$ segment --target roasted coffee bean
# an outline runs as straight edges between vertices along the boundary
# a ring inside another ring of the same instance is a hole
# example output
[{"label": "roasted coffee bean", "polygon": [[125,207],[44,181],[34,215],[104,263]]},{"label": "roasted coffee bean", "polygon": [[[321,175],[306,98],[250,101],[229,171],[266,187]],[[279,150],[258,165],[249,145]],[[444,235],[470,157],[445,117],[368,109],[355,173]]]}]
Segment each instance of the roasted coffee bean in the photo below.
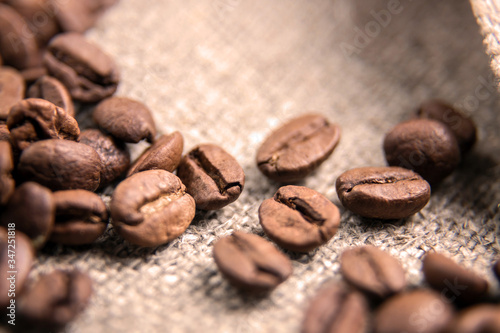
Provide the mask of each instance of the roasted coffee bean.
[{"label": "roasted coffee bean", "polygon": [[290,260],[269,242],[259,236],[236,231],[232,235],[222,238],[215,243],[213,250],[214,259],[217,266],[225,278],[233,285],[243,290],[255,292],[267,292],[273,289],[286,280],[292,273],[292,266]]},{"label": "roasted coffee bean", "polygon": [[11,107],[22,100],[25,94],[25,83],[23,78],[20,73],[16,70],[12,68],[8,67],[0,67],[0,120],[6,120],[9,114]]},{"label": "roasted coffee bean", "polygon": [[14,191],[15,186],[15,182],[12,176],[12,172],[14,168],[13,155],[10,143],[7,141],[0,141],[0,205],[5,205],[8,201]]},{"label": "roasted coffee bean", "polygon": [[38,80],[40,78],[45,75],[48,75],[47,69],[44,67],[32,67],[20,71],[20,73],[24,80],[27,84],[31,84]]},{"label": "roasted coffee bean", "polygon": [[135,174],[121,182],[114,191],[110,205],[110,209],[113,225],[118,234],[131,243],[143,246],[157,246],[168,242],[176,238],[185,231],[195,216],[195,203],[193,198],[185,192],[185,187],[177,176],[164,170],[149,170]]},{"label": "roasted coffee bean", "polygon": [[99,17],[105,9],[117,1],[101,0],[88,0],[84,1],[80,0],[66,0],[64,1],[55,1],[54,4],[56,16],[58,22],[63,31],[67,31],[83,33],[94,25]]},{"label": "roasted coffee bean", "polygon": [[444,102],[437,100],[431,100],[422,104],[417,111],[417,116],[423,118],[433,119],[441,122],[448,126],[457,140],[462,154],[468,152],[472,147],[476,141],[477,137],[477,132],[475,123],[473,122],[471,118],[466,116],[451,106]]},{"label": "roasted coffee bean", "polygon": [[376,311],[374,323],[374,333],[399,333],[403,332],[410,333],[441,333],[453,319],[453,309],[450,304],[444,301],[439,293],[428,290],[416,290],[409,292],[396,295],[385,302]]},{"label": "roasted coffee bean", "polygon": [[85,308],[89,302],[92,292],[92,282],[90,278],[87,274],[77,271],[65,271],[57,270],[47,274],[40,276],[33,284],[28,287],[23,295],[19,298],[18,303],[19,316],[22,323],[38,330],[47,330],[54,331],[59,330],[78,316]]},{"label": "roasted coffee bean", "polygon": [[282,187],[275,193],[274,197],[264,201],[259,208],[259,216],[260,222],[266,234],[275,242],[282,247],[291,251],[304,252],[308,252],[329,241],[337,231],[340,225],[340,214],[338,208],[324,196],[313,190],[305,187],[289,185]]},{"label": "roasted coffee bean", "polygon": [[269,178],[281,182],[291,182],[300,180],[304,178],[314,170],[332,154],[340,139],[340,129],[338,125],[329,122],[323,115],[308,114],[293,119],[271,133],[271,134],[261,145],[257,153],[256,162],[261,172]]},{"label": "roasted coffee bean", "polygon": [[360,293],[350,291],[345,287],[336,283],[330,282],[321,288],[316,295],[311,301],[303,322],[301,333],[332,333],[336,332],[349,333],[362,333],[366,332],[368,325],[368,306],[366,301]]},{"label": "roasted coffee bean", "polygon": [[177,131],[169,135],[164,135],[158,139],[155,143],[140,156],[132,166],[128,172],[127,177],[138,172],[148,170],[160,169],[172,172],[177,168],[182,158],[183,146],[183,136]]},{"label": "roasted coffee bean", "polygon": [[20,161],[18,165],[18,170],[23,179],[35,181],[53,190],[82,189],[93,191],[97,189],[100,183],[100,177],[102,166],[101,160],[99,156],[93,148],[87,145],[68,140],[51,139],[36,142],[23,151],[20,157]]},{"label": "roasted coffee bean", "polygon": [[101,181],[99,187],[104,187],[122,175],[129,168],[130,162],[130,154],[125,144],[112,136],[108,135],[97,129],[89,129],[82,132],[80,138],[80,142],[93,147],[100,157],[103,165],[101,172]]},{"label": "roasted coffee bean", "polygon": [[383,146],[388,164],[392,166],[398,166],[413,170],[419,174],[432,185],[438,183],[452,172],[458,165],[460,161],[460,150],[454,135],[448,127],[442,123],[431,119],[414,119],[397,125],[386,135]]},{"label": "roasted coffee bean", "polygon": [[496,305],[483,304],[467,308],[459,313],[455,318],[452,323],[446,331],[446,333],[496,333],[500,332],[500,306]]},{"label": "roasted coffee bean", "polygon": [[65,110],[67,114],[73,117],[75,116],[75,114],[73,102],[69,93],[65,86],[58,80],[52,77],[48,76],[44,76],[39,79],[32,85],[28,91],[27,96],[33,98],[38,98],[43,99],[49,101],[55,105]]},{"label": "roasted coffee bean", "polygon": [[84,36],[76,33],[66,33],[58,35],[51,40],[44,55],[44,63],[50,74],[61,81],[68,89],[72,97],[76,100],[90,103],[99,101],[114,94],[117,88],[119,80],[119,71],[114,61],[97,46],[87,41]]},{"label": "roasted coffee bean", "polygon": [[39,61],[39,50],[34,35],[30,32],[26,22],[21,15],[9,6],[0,3],[0,53],[5,64],[20,69],[36,66]]},{"label": "roasted coffee bean", "polygon": [[90,244],[105,232],[108,220],[108,214],[106,206],[99,195],[85,190],[68,190],[54,192],[53,195],[55,206],[55,223],[49,240],[57,243],[71,245]]},{"label": "roasted coffee bean", "polygon": [[53,198],[50,190],[34,182],[27,182],[17,187],[10,199],[6,208],[2,213],[0,217],[0,224],[5,227],[8,227],[9,223],[15,223],[16,231],[20,231],[26,234],[32,241],[33,246],[38,249],[42,247],[52,231],[54,223],[55,207]]},{"label": "roasted coffee bean", "polygon": [[0,120],[0,141],[3,141],[10,142],[10,132],[7,126],[6,121],[2,120]]},{"label": "roasted coffee bean", "polygon": [[245,179],[244,171],[235,159],[223,149],[215,145],[209,144],[204,144],[196,147],[183,157],[177,171],[178,176],[186,186],[186,191],[193,196],[196,203],[197,208],[205,210],[212,210],[219,209],[235,201],[239,196],[243,190]]},{"label": "roasted coffee bean", "polygon": [[41,140],[52,139],[64,139],[78,141],[80,133],[79,127],[77,121],[73,117],[69,115],[61,108],[46,100],[34,98],[29,98],[18,103],[13,106],[7,120],[7,125],[10,131],[13,145],[20,150],[24,150],[34,142]]},{"label": "roasted coffee bean", "polygon": [[368,245],[350,249],[343,252],[340,259],[341,264],[340,268],[343,276],[350,284],[364,292],[369,296],[379,299],[383,299],[402,291],[406,286],[405,272],[399,262],[393,257],[387,253],[373,246]]},{"label": "roasted coffee bean", "polygon": [[[34,250],[30,239],[23,233],[15,228],[17,223],[13,222],[8,225],[9,230],[0,226],[0,305],[3,309],[11,303],[11,297],[14,290],[16,295],[20,295],[23,291],[26,280],[30,271],[34,256]],[[12,279],[11,271],[15,271],[15,279]],[[16,287],[13,289],[12,285]]]},{"label": "roasted coffee bean", "polygon": [[156,129],[154,120],[148,107],[142,103],[125,97],[111,97],[98,104],[93,113],[93,118],[98,126],[115,137],[125,142],[132,143],[136,143],[145,139],[149,142],[153,142],[156,135]]},{"label": "roasted coffee bean", "polygon": [[430,185],[421,177],[413,171],[397,167],[364,167],[349,170],[340,175],[336,181],[336,186],[337,194],[344,207],[357,214],[367,218],[388,219],[399,219],[407,217],[419,211],[426,205],[430,198],[431,192]]},{"label": "roasted coffee bean", "polygon": [[[488,282],[484,279],[473,272],[466,269],[459,265],[449,258],[439,253],[431,252],[424,256],[422,269],[425,279],[430,286],[440,292],[451,301],[461,304],[467,304],[478,301],[486,295],[488,290]],[[449,285],[458,286],[457,288],[450,289]]]},{"label": "roasted coffee bean", "polygon": [[494,264],[493,269],[493,270],[498,280],[500,281],[500,259]]}]

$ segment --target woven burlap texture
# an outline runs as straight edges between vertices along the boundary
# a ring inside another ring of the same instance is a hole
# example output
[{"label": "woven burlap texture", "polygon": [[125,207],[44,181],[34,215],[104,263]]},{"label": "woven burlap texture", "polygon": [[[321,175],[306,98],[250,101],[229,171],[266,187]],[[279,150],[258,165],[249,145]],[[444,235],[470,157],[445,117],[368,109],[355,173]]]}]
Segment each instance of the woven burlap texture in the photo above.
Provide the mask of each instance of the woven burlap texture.
[{"label": "woven burlap texture", "polygon": [[[499,289],[491,270],[491,264],[500,254],[499,234],[500,170],[498,163],[500,150],[498,109],[500,105],[481,35],[469,2],[464,0],[422,1],[400,0],[367,1],[359,0],[123,0],[109,10],[87,36],[115,58],[122,70],[122,80],[117,95],[138,99],[151,107],[160,134],[179,130],[185,138],[185,153],[198,143],[219,144],[236,158],[245,170],[246,184],[241,197],[234,203],[218,211],[198,212],[192,224],[182,236],[166,245],[152,249],[133,246],[123,241],[111,228],[95,244],[79,247],[50,246],[39,255],[32,277],[59,268],[75,267],[89,273],[94,283],[94,295],[87,310],[67,328],[69,332],[298,332],[309,299],[324,281],[342,279],[339,272],[339,256],[344,249],[362,244],[373,244],[392,254],[403,264],[411,288],[422,285],[421,257],[431,249],[442,251],[460,263],[475,270],[491,283],[491,294],[499,298]],[[216,240],[237,230],[263,235],[257,213],[260,203],[274,194],[280,185],[266,179],[258,170],[254,161],[257,148],[272,129],[289,119],[307,111],[320,112],[342,127],[341,142],[330,158],[315,172],[300,184],[319,191],[340,207],[342,214],[341,229],[327,244],[308,254],[300,255],[287,252],[293,261],[294,274],[267,297],[257,298],[239,293],[222,278],[212,258],[212,247]],[[444,98],[460,108],[477,123],[479,130],[478,144],[456,171],[439,186],[434,188],[430,202],[421,212],[405,220],[394,223],[363,219],[342,208],[334,187],[336,177],[353,167],[386,165],[381,144],[385,134],[396,124],[409,118],[416,107],[426,98]],[[147,145],[140,144],[130,146],[135,158]],[[77,116],[82,122],[90,116],[90,109]]]}]

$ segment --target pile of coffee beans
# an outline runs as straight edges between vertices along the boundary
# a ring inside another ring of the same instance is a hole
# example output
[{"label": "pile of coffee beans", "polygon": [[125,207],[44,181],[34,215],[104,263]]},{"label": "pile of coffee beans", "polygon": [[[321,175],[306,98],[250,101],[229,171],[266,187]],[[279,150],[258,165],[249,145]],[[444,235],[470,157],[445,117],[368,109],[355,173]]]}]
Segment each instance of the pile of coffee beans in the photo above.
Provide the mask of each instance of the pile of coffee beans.
[{"label": "pile of coffee beans", "polygon": [[[184,142],[181,132],[159,135],[151,112],[147,106],[130,98],[113,96],[120,81],[120,72],[114,60],[82,35],[115,0],[0,0],[0,306],[7,311],[13,302],[25,329],[59,330],[85,309],[92,293],[91,279],[83,272],[58,270],[30,279],[29,274],[36,252],[47,243],[74,245],[90,244],[104,234],[110,220],[115,232],[129,243],[146,247],[160,246],[180,236],[190,225],[197,210],[218,210],[237,200],[245,186],[245,175],[237,160],[221,147],[209,143],[199,144],[183,156]],[[341,271],[346,283],[328,283],[311,302],[303,323],[302,332],[365,332],[371,326],[375,332],[500,332],[500,307],[488,303],[488,282],[439,253],[428,253],[423,261],[423,273],[430,288],[410,290],[402,267],[395,258],[371,245],[345,250],[341,257]],[[414,118],[398,125],[386,135],[383,146],[389,166],[375,166],[346,170],[336,181],[337,194],[343,206],[363,218],[385,220],[404,219],[420,211],[430,201],[431,189],[454,170],[476,141],[476,128],[473,122],[442,101],[429,101],[421,106]],[[290,120],[270,133],[256,153],[256,166],[269,179],[283,184],[272,197],[262,202],[257,215],[265,235],[280,247],[291,252],[308,253],[330,241],[342,224],[339,208],[315,189],[294,185],[309,175],[331,156],[341,137],[340,127],[319,113],[309,113]],[[293,274],[291,260],[273,244],[261,236],[235,231],[214,243],[213,256],[220,273],[235,287],[251,293],[267,294]],[[75,118],[82,105],[93,107],[93,126],[83,129]],[[133,163],[127,146],[143,141],[152,145]],[[114,190],[108,206],[99,195],[109,186]],[[500,261],[492,268],[500,279]],[[17,271],[11,284],[7,271]],[[423,318],[413,316],[424,311]]]}]

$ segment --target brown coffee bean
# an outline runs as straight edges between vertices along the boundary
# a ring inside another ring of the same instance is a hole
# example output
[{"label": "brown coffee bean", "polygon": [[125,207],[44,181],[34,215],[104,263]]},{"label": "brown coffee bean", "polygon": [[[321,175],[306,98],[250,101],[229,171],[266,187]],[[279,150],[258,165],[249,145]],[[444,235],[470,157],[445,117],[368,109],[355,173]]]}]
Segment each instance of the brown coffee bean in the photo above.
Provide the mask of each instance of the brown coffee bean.
[{"label": "brown coffee bean", "polygon": [[12,172],[14,168],[13,155],[10,143],[7,141],[0,141],[0,205],[4,205],[7,203],[14,191],[15,186],[15,182],[12,176]]},{"label": "brown coffee bean", "polygon": [[417,174],[413,171],[397,167],[364,167],[349,170],[340,175],[336,181],[336,186],[337,194],[344,207],[357,214],[367,218],[388,219],[398,219],[405,218],[419,211],[426,205],[430,198],[431,192],[430,185]]},{"label": "brown coffee bean", "polygon": [[17,187],[10,199],[6,208],[0,216],[0,224],[5,227],[8,227],[9,223],[15,223],[17,230],[26,234],[31,240],[34,247],[38,249],[44,245],[52,230],[54,222],[55,208],[52,194],[50,190],[34,182],[27,182]]},{"label": "brown coffee bean", "polygon": [[63,31],[66,31],[83,33],[94,25],[102,12],[107,7],[102,4],[103,1],[89,0],[84,1],[80,0],[66,0],[64,1],[56,1],[54,3],[57,20]]},{"label": "brown coffee bean", "polygon": [[43,76],[48,75],[48,70],[44,67],[32,67],[20,71],[20,73],[24,80],[27,84],[31,84],[33,83]]},{"label": "brown coffee bean", "polygon": [[447,302],[443,301],[439,293],[428,290],[415,290],[410,292],[399,294],[391,298],[382,304],[376,312],[374,323],[374,333],[399,333],[403,332],[410,333],[439,333],[444,330],[453,318],[453,309]]},{"label": "brown coffee bean", "polygon": [[10,143],[10,132],[7,126],[6,121],[2,120],[0,120],[0,141],[5,141]]},{"label": "brown coffee bean", "polygon": [[24,150],[20,157],[20,161],[18,165],[18,170],[21,176],[26,180],[33,180],[53,190],[82,189],[93,191],[97,189],[99,185],[102,166],[101,159],[94,149],[87,145],[67,140],[52,139],[40,141],[34,143]]},{"label": "brown coffee bean", "polygon": [[61,108],[65,110],[67,114],[73,117],[75,116],[75,112],[73,102],[69,93],[65,86],[58,80],[52,77],[48,76],[43,76],[36,81],[30,88],[28,91],[27,96],[31,98],[38,98],[46,100]]},{"label": "brown coffee bean", "polygon": [[387,253],[373,246],[368,245],[353,248],[343,252],[340,259],[341,264],[340,268],[343,276],[350,284],[372,297],[374,296],[379,299],[383,299],[402,291],[406,286],[405,272],[399,262],[393,257]]},{"label": "brown coffee bean", "polygon": [[80,138],[80,142],[94,148],[100,157],[103,165],[101,172],[101,181],[99,187],[102,188],[121,176],[129,168],[130,162],[130,154],[125,144],[112,136],[108,135],[97,129],[89,129],[82,132]]},{"label": "brown coffee bean", "polygon": [[121,182],[114,191],[110,205],[110,209],[113,225],[117,233],[130,243],[149,247],[164,244],[176,238],[185,231],[195,216],[195,203],[193,198],[185,192],[185,187],[178,177],[169,172],[162,170],[149,170],[135,174]]},{"label": "brown coffee bean", "polygon": [[442,123],[431,119],[414,119],[397,125],[386,135],[383,146],[388,164],[392,166],[398,166],[413,170],[419,174],[432,185],[438,183],[451,173],[458,165],[460,161],[460,150],[454,135],[448,127]]},{"label": "brown coffee bean", "polygon": [[125,97],[113,97],[105,100],[98,104],[93,113],[93,118],[98,126],[115,137],[125,142],[132,143],[136,143],[145,139],[149,142],[153,142],[156,135],[156,129],[154,120],[148,107],[142,103]]},{"label": "brown coffee bean", "polygon": [[261,145],[257,153],[256,162],[261,172],[269,178],[281,182],[290,182],[300,180],[304,178],[314,170],[332,154],[340,139],[340,129],[337,124],[330,123],[324,116],[313,114],[308,114],[290,120],[279,128],[274,130],[271,134]]},{"label": "brown coffee bean", "polygon": [[500,307],[496,305],[483,304],[470,307],[460,312],[455,318],[452,323],[446,331],[448,333],[496,333],[500,332]]},{"label": "brown coffee bean", "polygon": [[239,196],[243,190],[245,179],[244,171],[234,157],[218,146],[210,144],[202,144],[192,149],[188,154],[184,156],[179,165],[177,173],[179,177],[186,186],[186,191],[193,196],[196,203],[197,208],[205,210],[212,210],[219,209],[235,201]]},{"label": "brown coffee bean", "polygon": [[266,292],[270,291],[286,280],[292,273],[292,266],[290,260],[269,242],[259,236],[236,231],[232,235],[222,238],[215,243],[213,250],[214,259],[217,266],[225,278],[233,285],[243,290],[255,292]]},{"label": "brown coffee bean", "polygon": [[265,200],[259,208],[259,216],[260,222],[266,234],[275,242],[282,247],[291,251],[304,252],[308,252],[329,241],[337,231],[340,225],[340,214],[338,208],[324,196],[314,190],[300,186],[293,186],[292,185],[282,187],[276,192],[273,198]]},{"label": "brown coffee bean", "polygon": [[30,286],[26,290],[24,294],[20,297],[18,305],[19,315],[22,323],[38,330],[49,330],[54,331],[59,330],[67,324],[75,319],[85,308],[89,302],[92,292],[92,282],[90,278],[87,274],[77,271],[66,271],[57,270],[41,276]]},{"label": "brown coffee bean", "polygon": [[362,333],[366,332],[368,325],[368,306],[366,301],[362,295],[357,292],[350,291],[345,287],[336,283],[330,282],[321,288],[316,295],[311,301],[302,325],[301,333],[332,333],[336,332],[349,333]]},{"label": "brown coffee bean", "polygon": [[13,106],[7,120],[7,125],[10,131],[13,145],[20,150],[24,150],[34,142],[41,140],[52,139],[64,139],[78,141],[80,133],[79,127],[77,121],[63,110],[50,102],[42,99],[33,98],[29,98],[18,103]]},{"label": "brown coffee bean", "polygon": [[440,253],[430,252],[424,256],[422,269],[425,279],[430,286],[443,294],[450,301],[462,304],[467,304],[478,301],[486,295],[488,290],[488,282],[484,279],[473,272],[462,267],[449,258]]},{"label": "brown coffee bean", "polygon": [[[0,305],[4,309],[11,304],[11,300],[15,300],[17,295],[21,295],[24,289],[25,283],[30,272],[34,256],[34,250],[30,239],[23,233],[16,229],[16,223],[12,221],[8,228],[0,227]],[[15,276],[14,280],[11,275]],[[9,273],[13,271],[17,273]],[[12,285],[16,287],[14,289]]]},{"label": "brown coffee bean", "polygon": [[183,136],[177,131],[167,135],[163,135],[148,149],[136,160],[128,172],[127,176],[129,176],[140,171],[160,169],[172,172],[177,168],[182,158],[183,146]]},{"label": "brown coffee bean", "polygon": [[108,220],[108,214],[106,206],[99,195],[85,190],[68,190],[54,192],[53,195],[55,206],[55,223],[49,240],[60,244],[75,245],[87,244],[91,243],[104,233],[106,229]]},{"label": "brown coffee bean", "polygon": [[448,126],[457,140],[462,154],[468,152],[472,147],[476,141],[477,137],[477,132],[475,124],[470,117],[468,117],[446,103],[438,100],[431,100],[422,104],[417,111],[417,116],[421,118],[426,118],[436,120],[441,122]]},{"label": "brown coffee bean", "polygon": [[6,120],[9,114],[11,107],[22,100],[24,98],[25,90],[25,83],[23,78],[20,73],[16,70],[12,68],[8,67],[0,67],[0,120]]},{"label": "brown coffee bean", "polygon": [[76,100],[90,103],[99,101],[114,94],[117,88],[119,80],[119,71],[114,61],[97,46],[87,41],[84,36],[76,33],[66,33],[58,35],[51,40],[44,55],[44,63],[51,75],[61,81],[68,89],[72,97]]},{"label": "brown coffee bean", "polygon": [[34,34],[30,31],[26,22],[21,15],[9,6],[0,3],[0,53],[6,65],[12,66],[18,69],[22,69],[35,66],[39,61],[39,53]]},{"label": "brown coffee bean", "polygon": [[498,280],[500,281],[500,259],[498,260],[497,260],[493,267],[493,270]]}]

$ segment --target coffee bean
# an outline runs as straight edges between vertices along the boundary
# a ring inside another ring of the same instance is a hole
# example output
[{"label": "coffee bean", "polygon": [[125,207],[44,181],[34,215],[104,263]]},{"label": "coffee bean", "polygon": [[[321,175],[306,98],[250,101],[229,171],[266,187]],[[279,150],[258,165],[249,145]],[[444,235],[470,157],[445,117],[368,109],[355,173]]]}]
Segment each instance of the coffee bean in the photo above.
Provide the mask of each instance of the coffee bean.
[{"label": "coffee bean", "polygon": [[[0,3],[0,53],[6,65],[12,66],[18,69],[22,69],[35,66],[39,61],[39,50],[34,35],[30,32],[26,22],[21,15],[9,6]],[[29,33],[25,33],[27,29]]]},{"label": "coffee bean", "polygon": [[338,208],[324,196],[313,190],[305,187],[288,185],[280,188],[275,194],[273,198],[265,200],[259,208],[259,216],[260,222],[266,234],[275,242],[282,247],[291,251],[304,252],[308,252],[329,241],[338,230],[340,223],[340,214]]},{"label": "coffee bean", "polygon": [[5,205],[8,201],[14,191],[15,186],[15,182],[12,176],[12,172],[14,168],[13,155],[10,143],[7,141],[0,141],[0,205]]},{"label": "coffee bean", "polygon": [[356,333],[362,333],[366,332],[368,325],[368,306],[366,301],[360,293],[350,291],[342,285],[330,282],[321,288],[316,295],[311,301],[302,325],[301,333],[325,333],[329,332]]},{"label": "coffee bean", "polygon": [[498,280],[500,281],[500,259],[498,260],[497,260],[493,267],[493,270]]},{"label": "coffee bean", "polygon": [[156,129],[154,120],[150,111],[147,106],[137,101],[123,97],[113,97],[105,100],[98,104],[93,113],[93,118],[98,126],[115,137],[125,142],[132,143],[136,143],[145,139],[149,142],[153,142],[156,135]]},{"label": "coffee bean", "polygon": [[130,154],[125,144],[121,141],[96,129],[89,129],[82,132],[80,138],[80,142],[94,148],[97,153],[100,157],[103,165],[101,172],[101,179],[99,187],[102,188],[121,176],[129,168],[130,162]]},{"label": "coffee bean", "polygon": [[291,182],[300,180],[304,178],[314,170],[331,155],[338,143],[340,138],[340,129],[337,124],[330,123],[324,116],[312,114],[308,114],[293,119],[273,131],[269,137],[262,143],[257,153],[256,162],[261,172],[269,178],[281,182]]},{"label": "coffee bean", "polygon": [[113,225],[117,232],[128,242],[142,246],[157,246],[168,242],[176,238],[185,231],[195,216],[195,203],[193,198],[185,192],[185,187],[178,177],[169,172],[162,170],[149,170],[135,174],[121,182],[114,191],[110,205],[110,209]]},{"label": "coffee bean", "polygon": [[169,135],[163,135],[148,149],[136,160],[128,172],[127,176],[129,176],[140,171],[160,169],[172,172],[177,168],[182,158],[183,146],[183,136],[177,131]]},{"label": "coffee bean", "polygon": [[484,304],[467,308],[459,313],[455,318],[446,332],[449,333],[496,333],[500,332],[500,306],[496,305],[488,305]]},{"label": "coffee bean", "polygon": [[87,41],[84,36],[76,33],[66,33],[58,35],[51,40],[44,55],[44,63],[51,75],[61,81],[68,89],[72,97],[76,100],[90,103],[99,101],[114,94],[117,88],[119,80],[119,71],[114,61],[97,46]]},{"label": "coffee bean", "polygon": [[20,73],[24,80],[27,84],[32,84],[43,76],[48,75],[48,70],[44,67],[32,67],[20,71]]},{"label": "coffee bean", "polygon": [[232,235],[222,238],[215,243],[213,250],[213,255],[218,268],[224,276],[232,284],[237,287],[247,291],[258,292],[267,292],[273,289],[286,280],[292,273],[292,266],[290,260],[269,242],[259,236],[236,231]]},{"label": "coffee bean", "polygon": [[414,119],[397,125],[386,135],[383,146],[388,164],[392,166],[398,166],[413,170],[419,174],[432,185],[438,183],[451,173],[458,165],[460,161],[460,152],[458,144],[452,132],[447,126],[440,122],[429,119]]},{"label": "coffee bean", "polygon": [[[14,227],[9,229],[0,226],[0,305],[4,309],[9,305],[11,297],[8,295],[12,293],[12,289],[15,289],[15,294],[19,295],[23,292],[24,286],[30,271],[34,257],[34,250],[31,244],[31,240],[23,233]],[[13,270],[16,272],[14,280],[10,278]],[[15,258],[15,265],[13,268],[11,265],[13,258]],[[15,288],[10,287],[12,282],[15,286]],[[14,221],[11,225],[15,225]]]},{"label": "coffee bean", "polygon": [[34,143],[24,150],[20,157],[20,161],[18,165],[18,170],[21,176],[26,180],[33,180],[53,190],[82,189],[93,191],[97,189],[99,185],[102,166],[101,159],[94,149],[84,144],[66,140],[53,139],[40,141]]},{"label": "coffee bean", "polygon": [[0,141],[5,141],[10,143],[10,132],[7,126],[6,121],[2,120],[0,120]]},{"label": "coffee bean", "polygon": [[344,207],[357,214],[367,218],[388,219],[399,219],[407,217],[419,211],[426,205],[430,198],[431,192],[429,184],[413,171],[397,167],[364,167],[349,170],[340,175],[336,181],[336,186],[337,194]]},{"label": "coffee bean", "polygon": [[212,210],[219,209],[235,201],[239,196],[243,190],[245,179],[244,171],[235,159],[223,149],[218,146],[210,144],[203,144],[194,148],[186,155],[182,159],[177,172],[178,176],[186,186],[186,191],[193,196],[197,208],[205,210]]},{"label": "coffee bean", "polygon": [[468,117],[446,103],[438,100],[431,100],[422,104],[417,111],[417,116],[421,118],[426,118],[439,121],[447,125],[454,135],[459,145],[462,154],[468,152],[472,147],[476,141],[477,135],[476,125],[475,124],[470,117]]},{"label": "coffee bean", "polygon": [[20,322],[38,330],[44,330],[57,331],[76,318],[85,308],[89,302],[92,292],[92,282],[90,278],[87,274],[77,271],[65,271],[57,270],[47,274],[40,276],[32,285],[28,287],[23,295],[19,298],[18,303]]},{"label": "coffee bean", "polygon": [[48,76],[43,76],[36,81],[30,88],[28,91],[27,96],[31,98],[38,98],[43,99],[49,101],[55,105],[65,110],[67,114],[73,117],[75,116],[73,102],[69,93],[65,86],[58,80],[52,77]]},{"label": "coffee bean", "polygon": [[364,292],[369,296],[379,299],[383,299],[402,291],[406,286],[405,272],[399,262],[393,257],[387,253],[373,246],[368,245],[350,249],[343,252],[340,259],[341,264],[340,268],[343,276],[350,284]]},{"label": "coffee bean", "polygon": [[77,121],[63,110],[50,102],[42,99],[31,98],[21,101],[13,106],[7,120],[7,125],[10,131],[13,145],[20,150],[24,150],[34,142],[41,140],[52,139],[64,139],[78,141],[80,133]]},{"label": "coffee bean", "polygon": [[63,31],[67,31],[83,33],[84,32],[93,26],[104,9],[110,6],[103,6],[103,1],[89,0],[84,1],[78,0],[66,0],[64,1],[56,1],[54,4],[56,16],[57,20]]},{"label": "coffee bean", "polygon": [[99,195],[85,190],[67,190],[54,192],[53,195],[55,206],[55,222],[53,230],[50,236],[50,241],[62,244],[73,245],[89,244],[96,240],[106,230],[108,219],[108,214],[106,206]]},{"label": "coffee bean", "polygon": [[9,223],[15,223],[17,230],[26,234],[32,241],[33,246],[38,249],[44,245],[52,230],[54,222],[55,207],[51,191],[44,187],[34,182],[27,182],[17,187],[10,199],[6,208],[0,216],[0,224],[5,227],[8,227]]},{"label": "coffee bean", "polygon": [[487,294],[488,288],[488,282],[484,279],[473,272],[462,267],[449,258],[440,253],[430,252],[424,256],[422,269],[425,279],[430,286],[443,294],[449,300],[461,304],[468,304],[479,300]]},{"label": "coffee bean", "polygon": [[0,120],[6,120],[9,114],[11,107],[22,100],[24,98],[25,90],[25,83],[23,78],[20,73],[16,70],[12,68],[8,67],[0,67]]},{"label": "coffee bean", "polygon": [[443,331],[453,318],[453,309],[447,302],[443,301],[439,293],[428,290],[415,290],[410,292],[399,294],[391,298],[382,304],[376,312],[374,323],[374,333],[399,333],[403,332],[410,333],[439,333]]}]

